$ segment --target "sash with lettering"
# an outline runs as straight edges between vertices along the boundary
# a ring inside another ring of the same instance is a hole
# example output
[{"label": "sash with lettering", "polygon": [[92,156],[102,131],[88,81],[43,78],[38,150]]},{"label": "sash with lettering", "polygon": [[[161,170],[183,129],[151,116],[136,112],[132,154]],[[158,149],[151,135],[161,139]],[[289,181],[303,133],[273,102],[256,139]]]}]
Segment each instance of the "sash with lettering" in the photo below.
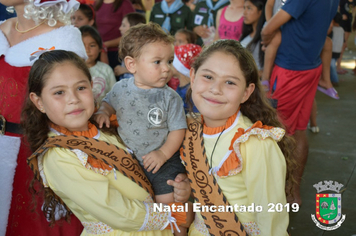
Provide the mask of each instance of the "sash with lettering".
[{"label": "sash with lettering", "polygon": [[[209,174],[209,166],[204,146],[203,133],[203,125],[197,120],[188,115],[187,119],[188,129],[185,136],[181,153],[191,185],[195,200],[203,205],[227,206],[229,204],[226,198],[223,194],[214,176]],[[202,210],[201,214],[205,224],[211,235],[231,235],[247,236],[247,234],[235,213],[233,211],[223,212],[203,212]]]},{"label": "sash with lettering", "polygon": [[106,164],[114,168],[130,179],[144,189],[154,198],[154,194],[152,186],[143,171],[137,159],[125,150],[118,147],[112,144],[92,138],[86,138],[88,137],[69,135],[71,136],[62,135],[49,137],[44,144],[35,151],[26,161],[34,173],[36,178],[41,182],[41,179],[38,168],[37,157],[48,149],[54,147],[58,147],[67,148],[71,150],[78,149],[86,153],[96,159],[102,161]]}]

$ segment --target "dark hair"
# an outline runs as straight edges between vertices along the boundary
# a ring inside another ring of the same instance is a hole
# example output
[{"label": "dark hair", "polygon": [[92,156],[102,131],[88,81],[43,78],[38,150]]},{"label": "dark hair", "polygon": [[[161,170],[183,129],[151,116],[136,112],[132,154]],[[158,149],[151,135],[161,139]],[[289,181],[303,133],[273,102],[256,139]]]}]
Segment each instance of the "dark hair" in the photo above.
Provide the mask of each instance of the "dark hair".
[{"label": "dark hair", "polygon": [[79,12],[79,10],[90,20],[88,21],[93,20],[94,20],[94,22],[92,26],[95,27],[96,27],[95,18],[95,12],[93,7],[87,4],[80,4],[80,6],[78,10]]},{"label": "dark hair", "polygon": [[[260,121],[265,125],[284,128],[284,125],[279,120],[275,109],[273,109],[266,97],[260,83],[259,75],[257,67],[252,55],[248,49],[243,48],[239,42],[235,40],[219,40],[204,49],[198,57],[197,57],[192,66],[195,74],[199,69],[211,55],[217,52],[221,52],[235,57],[246,80],[246,85],[255,84],[255,88],[249,99],[240,105],[240,109],[241,113],[250,119],[253,123]],[[278,144],[285,157],[287,164],[287,180],[295,184],[295,180],[293,177],[292,172],[295,168],[296,163],[292,156],[295,145],[294,140],[289,136],[284,136]],[[187,99],[191,112],[193,107],[192,100],[192,91],[190,88],[187,93]]]},{"label": "dark hair", "polygon": [[[83,26],[82,26],[78,29],[81,31],[82,37],[87,36],[89,36],[93,38],[98,45],[100,50],[101,48],[102,50],[102,45],[103,45],[101,37],[99,33],[94,27],[87,25]],[[97,58],[96,57],[96,62],[100,60],[100,54],[101,54],[100,52]]]},{"label": "dark hair", "polygon": [[[71,63],[83,72],[91,83],[91,77],[90,72],[83,59],[73,52],[62,50],[54,50],[43,53],[31,68],[29,75],[27,89],[27,97],[25,101],[21,116],[21,122],[24,132],[24,136],[28,143],[32,152],[36,151],[45,141],[48,137],[50,121],[47,116],[47,115],[39,111],[29,98],[29,93],[34,93],[39,97],[41,97],[42,91],[51,73],[55,68],[58,65],[65,63]],[[46,218],[50,220],[50,225],[55,225],[55,210],[57,206],[66,208],[67,210],[65,217],[66,221],[70,222],[70,210],[54,192],[49,188],[44,188],[41,184],[39,188],[35,187],[37,180],[34,176],[30,184],[29,189],[33,197],[32,205],[35,210],[37,203],[35,195],[44,194],[44,199],[43,212]],[[117,134],[116,129],[114,128],[109,130],[101,129],[105,132],[113,134]],[[97,123],[95,123],[93,119],[89,120],[98,127]],[[60,206],[61,203],[64,206]]]},{"label": "dark hair", "polygon": [[143,5],[142,0],[131,0],[131,2],[133,5],[133,7],[137,10],[135,11],[140,10],[142,10],[140,11],[146,12],[145,6]]},{"label": "dark hair", "polygon": [[342,21],[342,14],[339,12],[337,12],[334,17],[333,20],[335,23],[340,24]]},{"label": "dark hair", "polygon": [[[265,22],[266,21],[265,16],[265,0],[247,0],[245,1],[250,1],[253,5],[257,7],[258,11],[261,11],[261,15],[258,21],[255,34],[251,41],[247,46],[248,49],[252,52],[254,51],[256,47],[259,47],[259,63],[262,68],[263,68],[264,64],[264,51],[262,50],[261,37],[261,32]],[[248,25],[244,23],[243,22],[243,27],[241,36],[240,37],[240,41],[241,41],[246,37],[252,33],[253,31],[252,25]]]},{"label": "dark hair", "polygon": [[124,16],[128,21],[130,25],[130,27],[137,25],[141,23],[144,24],[146,23],[146,19],[144,15],[140,13],[132,12],[134,13],[129,13]]},{"label": "dark hair", "polygon": [[[123,1],[124,0],[115,0],[113,4],[113,12],[116,12],[119,8],[121,5]],[[105,0],[96,0],[94,6],[95,11],[98,11],[102,5],[104,1]]]},{"label": "dark hair", "polygon": [[178,34],[176,33],[181,33],[185,35],[187,39],[189,45],[190,44],[196,44],[197,36],[193,31],[185,29],[180,29],[175,33]]},{"label": "dark hair", "polygon": [[139,24],[130,28],[120,40],[119,49],[119,57],[123,60],[126,56],[130,56],[134,58],[139,57],[141,53],[141,49],[147,44],[157,42],[161,42],[173,45],[174,39],[171,35],[167,34],[161,27],[161,26],[155,23],[151,22],[147,24]]}]

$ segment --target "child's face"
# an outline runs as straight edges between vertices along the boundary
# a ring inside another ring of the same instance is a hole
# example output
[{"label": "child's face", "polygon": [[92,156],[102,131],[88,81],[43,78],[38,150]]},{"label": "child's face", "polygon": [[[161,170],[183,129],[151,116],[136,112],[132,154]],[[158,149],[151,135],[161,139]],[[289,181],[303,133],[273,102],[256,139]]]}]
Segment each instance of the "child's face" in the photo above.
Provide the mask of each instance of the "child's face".
[{"label": "child's face", "polygon": [[86,17],[81,10],[77,10],[76,13],[75,11],[71,17],[71,24],[78,28],[85,25],[89,25],[92,26],[94,22],[93,20],[88,20],[90,19]]},{"label": "child's face", "polygon": [[243,16],[244,14],[244,23],[249,25],[252,24],[257,23],[260,17],[262,12],[253,4],[249,1],[245,1],[244,6],[244,11]]},{"label": "child's face", "polygon": [[82,37],[82,38],[86,51],[88,58],[86,61],[86,63],[89,68],[95,65],[96,64],[96,60],[98,57],[100,52],[100,48],[96,41],[89,35],[86,35]]},{"label": "child's face", "polygon": [[142,52],[139,57],[134,59],[134,67],[132,73],[134,74],[135,82],[136,86],[143,89],[147,89],[164,87],[169,80],[172,74],[172,63],[174,58],[174,54],[173,45],[161,42],[154,42],[146,45],[142,48]]},{"label": "child's face", "polygon": [[175,37],[175,44],[173,45],[178,46],[184,45],[189,43],[188,42],[188,41],[185,34],[183,33],[178,33],[180,32],[176,33],[174,37]]},{"label": "child's face", "polygon": [[190,74],[191,78],[192,99],[195,105],[203,116],[205,122],[208,127],[217,127],[225,125],[226,122],[229,117],[236,113],[241,103],[246,101],[254,90],[254,84],[250,84],[246,89],[246,81],[242,71],[238,62],[234,56],[221,52],[215,52],[209,56],[196,72],[192,69]]},{"label": "child's face", "polygon": [[50,74],[49,74],[42,90],[41,97],[37,97],[34,93],[30,93],[30,98],[39,109],[42,108],[48,117],[53,123],[66,128],[71,131],[84,131],[88,129],[88,121],[94,111],[94,101],[91,84],[89,80],[82,70],[77,68],[76,66],[69,62],[65,62],[57,65]]},{"label": "child's face", "polygon": [[120,28],[119,28],[121,35],[125,35],[123,34],[126,33],[130,27],[130,23],[128,21],[126,16],[125,18],[123,18]]}]

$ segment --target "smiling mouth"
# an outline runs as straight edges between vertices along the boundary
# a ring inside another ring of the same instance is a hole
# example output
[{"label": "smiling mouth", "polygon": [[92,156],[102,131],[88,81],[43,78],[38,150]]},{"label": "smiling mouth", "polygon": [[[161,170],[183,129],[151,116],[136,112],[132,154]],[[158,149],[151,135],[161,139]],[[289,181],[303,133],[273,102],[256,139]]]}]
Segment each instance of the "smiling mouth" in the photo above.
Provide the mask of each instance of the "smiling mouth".
[{"label": "smiling mouth", "polygon": [[215,104],[221,104],[223,103],[219,101],[214,99],[206,98],[204,97],[205,100],[210,103]]},{"label": "smiling mouth", "polygon": [[71,115],[78,115],[82,113],[84,111],[81,109],[76,110],[72,111],[68,114]]}]

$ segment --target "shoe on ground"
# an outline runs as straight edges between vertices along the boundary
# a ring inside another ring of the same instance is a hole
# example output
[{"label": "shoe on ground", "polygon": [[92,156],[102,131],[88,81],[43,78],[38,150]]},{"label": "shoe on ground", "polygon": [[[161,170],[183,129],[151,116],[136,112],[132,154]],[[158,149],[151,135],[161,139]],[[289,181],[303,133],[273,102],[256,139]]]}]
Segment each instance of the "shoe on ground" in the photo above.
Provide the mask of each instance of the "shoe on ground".
[{"label": "shoe on ground", "polygon": [[326,89],[318,85],[317,90],[318,90],[323,93],[332,98],[337,100],[340,99],[338,95],[338,93],[333,87],[328,89]]},{"label": "shoe on ground", "polygon": [[314,133],[319,133],[320,130],[318,126],[310,126],[308,127],[311,132]]}]

